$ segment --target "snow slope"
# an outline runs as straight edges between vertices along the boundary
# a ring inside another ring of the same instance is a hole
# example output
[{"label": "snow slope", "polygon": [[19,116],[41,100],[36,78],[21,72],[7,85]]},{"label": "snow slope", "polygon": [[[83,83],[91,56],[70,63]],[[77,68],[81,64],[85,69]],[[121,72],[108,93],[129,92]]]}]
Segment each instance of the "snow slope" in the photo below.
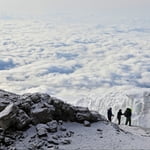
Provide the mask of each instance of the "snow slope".
[{"label": "snow slope", "polygon": [[62,146],[61,147],[62,149],[67,150],[77,150],[81,149],[84,150],[90,150],[109,149],[119,150],[128,149],[126,150],[133,149],[149,149],[150,147],[150,141],[149,143],[150,137],[150,133],[147,134],[147,136],[143,136],[144,133],[145,135],[145,131],[143,130],[139,132],[137,129],[139,129],[137,126],[137,128],[125,126],[122,126],[120,127],[124,129],[124,131],[119,131],[115,124],[106,124],[103,122],[97,122],[99,123],[95,123],[90,127],[83,127],[83,125],[75,123],[68,123],[64,125],[70,130],[71,130],[75,132],[74,136],[72,138],[72,142],[70,145]]}]

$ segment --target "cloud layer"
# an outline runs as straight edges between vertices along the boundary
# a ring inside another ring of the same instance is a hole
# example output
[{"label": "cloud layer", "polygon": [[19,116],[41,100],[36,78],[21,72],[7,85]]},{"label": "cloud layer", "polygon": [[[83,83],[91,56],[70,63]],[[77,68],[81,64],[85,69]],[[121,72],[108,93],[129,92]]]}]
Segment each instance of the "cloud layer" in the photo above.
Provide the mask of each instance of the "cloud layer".
[{"label": "cloud layer", "polygon": [[100,24],[60,24],[56,24],[51,21],[44,22],[36,21],[15,21],[10,20],[4,21],[1,20],[0,25],[0,54],[0,88],[19,93],[30,92],[47,92],[53,95],[57,95],[63,98],[68,98],[72,97],[76,98],[91,93],[100,93],[105,90],[114,88],[125,89],[131,89],[135,88],[140,89],[150,89],[150,57],[149,53],[150,49],[150,28],[145,24],[128,23],[124,24],[104,26]]}]

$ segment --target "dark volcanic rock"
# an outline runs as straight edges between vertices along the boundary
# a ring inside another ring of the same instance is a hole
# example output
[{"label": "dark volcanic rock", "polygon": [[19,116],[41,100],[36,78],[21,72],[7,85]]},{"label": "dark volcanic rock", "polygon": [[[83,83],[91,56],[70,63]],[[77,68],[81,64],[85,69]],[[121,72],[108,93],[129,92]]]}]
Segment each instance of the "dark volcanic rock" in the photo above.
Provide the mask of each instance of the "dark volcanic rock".
[{"label": "dark volcanic rock", "polygon": [[[82,123],[86,126],[90,126],[91,123],[96,121],[105,120],[101,115],[96,112],[92,111],[85,107],[76,107],[66,103],[59,99],[52,97],[47,94],[39,93],[32,93],[34,94],[29,93],[21,95],[14,94],[6,91],[0,90],[0,149],[12,149],[15,147],[16,149],[21,146],[24,149],[42,149],[46,150],[49,147],[55,147],[60,144],[70,144],[72,140],[66,139],[66,138],[70,138],[74,133],[71,131],[67,131],[67,128],[63,125],[63,121],[72,121]],[[22,146],[24,142],[29,144],[25,144],[25,147]],[[54,135],[49,137],[49,134]],[[56,134],[59,133],[61,133],[61,135]],[[65,140],[63,139],[61,138],[65,138]]]},{"label": "dark volcanic rock", "polygon": [[90,127],[91,126],[90,122],[85,120],[84,123],[85,128],[86,127]]},{"label": "dark volcanic rock", "polygon": [[[10,112],[10,113],[7,117],[5,116],[0,115],[1,118],[0,121],[2,125],[2,118],[8,118],[9,122],[13,122],[9,124],[7,120],[5,127],[2,127],[6,129],[12,126],[12,123],[17,120],[17,124],[16,128],[21,130],[25,127],[29,125],[31,123],[35,124],[35,125],[39,123],[46,123],[53,120],[60,121],[58,120],[69,121],[74,121],[82,123],[86,120],[90,122],[95,122],[102,119],[101,115],[96,112],[90,112],[88,108],[84,107],[76,107],[69,104],[65,103],[59,99],[52,97],[51,97],[47,94],[40,93],[36,93],[30,94],[31,93],[20,95],[21,96],[1,90],[0,91],[0,110],[2,110],[9,109],[7,108],[10,103],[14,103],[11,105],[16,106],[15,110],[12,110],[15,112]],[[0,113],[1,115],[2,113],[3,111]],[[18,112],[15,111],[19,110],[18,111]],[[11,115],[13,115],[12,116],[8,116]]]},{"label": "dark volcanic rock", "polygon": [[18,130],[22,130],[26,127],[31,123],[31,119],[24,111],[20,109],[17,114],[16,117],[16,127]]},{"label": "dark volcanic rock", "polygon": [[49,127],[47,125],[43,124],[38,124],[36,127],[38,134],[39,137],[47,136],[48,132],[49,131],[47,131]]},{"label": "dark volcanic rock", "polygon": [[57,132],[58,128],[58,124],[57,121],[53,120],[53,121],[47,123],[47,124],[49,128],[49,130],[48,128],[49,132],[54,132],[52,133]]},{"label": "dark volcanic rock", "polygon": [[62,124],[59,129],[61,131],[66,131],[67,130]]},{"label": "dark volcanic rock", "polygon": [[75,121],[75,112],[74,107],[68,104],[65,104],[65,102],[62,106],[62,114],[63,112],[62,120],[65,121]]},{"label": "dark volcanic rock", "polygon": [[18,109],[17,106],[16,106],[12,103],[13,104],[9,104],[4,110],[0,112],[0,127],[4,129],[8,129],[10,127],[14,126],[16,122],[16,114]]},{"label": "dark volcanic rock", "polygon": [[86,120],[91,121],[91,117],[92,117],[90,112],[86,112],[82,113],[81,112],[77,112],[76,115],[76,121],[82,123]]},{"label": "dark volcanic rock", "polygon": [[10,102],[2,98],[0,98],[0,111],[4,110],[4,108],[8,106],[10,103]]},{"label": "dark volcanic rock", "polygon": [[53,116],[52,115],[55,109],[52,105],[51,107],[47,108],[48,107],[39,108],[41,107],[35,107],[35,108],[31,110],[31,115],[33,124],[44,123],[46,123],[52,120],[53,118]]}]

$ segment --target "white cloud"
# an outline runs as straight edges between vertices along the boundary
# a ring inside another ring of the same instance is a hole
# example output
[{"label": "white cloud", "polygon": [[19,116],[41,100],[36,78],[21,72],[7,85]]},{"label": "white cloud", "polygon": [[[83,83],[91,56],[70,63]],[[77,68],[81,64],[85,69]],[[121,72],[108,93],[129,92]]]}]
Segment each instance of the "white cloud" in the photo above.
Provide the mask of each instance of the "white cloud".
[{"label": "white cloud", "polygon": [[148,88],[149,81],[148,76],[150,71],[149,50],[150,47],[149,42],[149,36],[150,30],[146,24],[142,25],[128,22],[124,24],[105,26],[98,24],[57,24],[52,21],[43,22],[27,21],[11,21],[1,21],[0,30],[2,30],[0,38],[1,43],[0,44],[0,88],[19,93],[30,92],[45,92],[65,98],[68,97],[79,97],[82,95],[88,95],[90,92],[99,93],[105,89],[117,88],[121,89],[134,87],[139,89]]}]

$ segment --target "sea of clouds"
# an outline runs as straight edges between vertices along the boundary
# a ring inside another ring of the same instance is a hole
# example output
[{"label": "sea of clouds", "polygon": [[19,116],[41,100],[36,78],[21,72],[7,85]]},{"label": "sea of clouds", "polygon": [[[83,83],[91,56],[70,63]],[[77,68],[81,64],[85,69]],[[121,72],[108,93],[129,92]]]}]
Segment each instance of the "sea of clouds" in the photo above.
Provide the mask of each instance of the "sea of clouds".
[{"label": "sea of clouds", "polygon": [[[51,20],[47,21],[22,20],[1,20],[0,21],[0,88],[3,89],[20,94],[28,92],[45,92],[57,97],[59,97],[69,102],[76,104],[76,103],[86,105],[86,101],[89,105],[87,98],[91,96],[99,98],[97,101],[101,101],[99,97],[104,97],[105,93],[114,93],[119,92],[124,94],[121,95],[131,94],[129,95],[143,94],[144,91],[149,91],[150,87],[150,33],[149,22],[140,21],[140,24],[134,20],[134,21],[124,23],[104,25],[100,23],[94,23],[90,24],[84,23],[69,23],[55,22]],[[121,99],[123,96],[116,95],[116,99]]]}]

